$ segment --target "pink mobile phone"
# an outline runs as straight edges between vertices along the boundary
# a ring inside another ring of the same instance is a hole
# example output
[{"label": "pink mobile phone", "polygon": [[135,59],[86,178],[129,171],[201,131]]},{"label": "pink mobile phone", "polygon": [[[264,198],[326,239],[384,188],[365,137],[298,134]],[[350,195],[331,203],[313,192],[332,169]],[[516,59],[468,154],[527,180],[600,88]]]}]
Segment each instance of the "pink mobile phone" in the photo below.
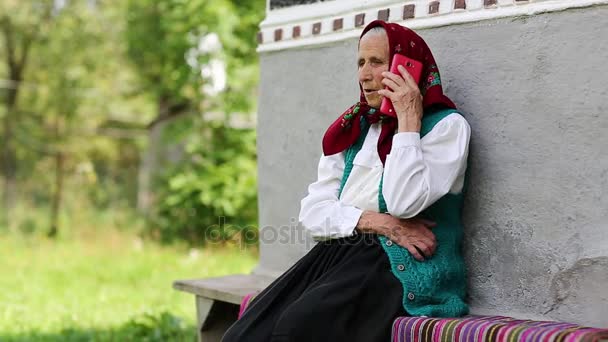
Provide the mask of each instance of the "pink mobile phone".
[{"label": "pink mobile phone", "polygon": [[[417,84],[419,84],[422,71],[424,65],[420,62],[407,57],[401,54],[395,53],[391,65],[390,70],[393,74],[400,75],[398,68],[399,64],[400,65],[404,66],[409,73],[414,79]],[[380,109],[380,112],[386,115],[395,117],[396,115],[392,102],[389,98],[385,97],[382,101]],[[388,87],[384,87],[386,89],[393,90]]]}]

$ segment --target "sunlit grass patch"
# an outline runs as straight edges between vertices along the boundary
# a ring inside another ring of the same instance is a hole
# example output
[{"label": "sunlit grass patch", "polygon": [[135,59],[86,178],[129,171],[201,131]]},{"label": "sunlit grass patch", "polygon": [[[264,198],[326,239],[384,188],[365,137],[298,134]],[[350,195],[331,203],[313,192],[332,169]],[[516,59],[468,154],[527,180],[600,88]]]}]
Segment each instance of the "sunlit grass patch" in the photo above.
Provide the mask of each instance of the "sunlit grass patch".
[{"label": "sunlit grass patch", "polygon": [[150,340],[191,340],[195,334],[194,327],[195,310],[192,296],[173,290],[171,286],[174,280],[225,275],[233,273],[248,273],[254,266],[257,258],[254,251],[235,248],[210,246],[203,249],[195,249],[177,246],[161,246],[153,242],[143,240],[128,231],[101,230],[88,230],[51,241],[39,235],[9,234],[0,238],[0,341],[13,340],[40,340],[44,341],[65,340],[115,340],[119,339]]}]

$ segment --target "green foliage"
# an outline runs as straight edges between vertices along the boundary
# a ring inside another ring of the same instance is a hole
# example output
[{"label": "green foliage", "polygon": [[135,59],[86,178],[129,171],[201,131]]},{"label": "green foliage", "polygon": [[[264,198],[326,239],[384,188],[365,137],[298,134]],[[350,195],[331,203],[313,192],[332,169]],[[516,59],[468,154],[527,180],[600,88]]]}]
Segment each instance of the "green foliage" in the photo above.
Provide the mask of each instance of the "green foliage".
[{"label": "green foliage", "polygon": [[[102,209],[114,206],[134,205],[137,182],[137,167],[141,144],[136,136],[124,140],[105,135],[101,128],[107,121],[118,119],[136,122],[147,118],[133,109],[146,111],[147,107],[141,96],[127,94],[131,87],[132,72],[124,67],[124,55],[120,53],[125,44],[117,39],[121,31],[124,9],[117,5],[90,7],[86,1],[68,1],[64,8],[51,10],[47,19],[36,15],[36,2],[13,2],[15,12],[24,14],[11,17],[13,30],[10,35],[21,39],[30,38],[29,52],[23,82],[20,86],[18,105],[12,121],[14,146],[18,158],[19,202],[45,213],[53,200],[58,202],[58,209],[64,213],[78,204],[85,207],[91,202]],[[10,215],[14,223],[11,228],[23,231],[32,230],[33,225],[24,223],[31,219],[12,211]],[[68,225],[63,213],[61,225]],[[78,197],[76,204],[68,202]],[[63,164],[56,163],[59,155]],[[49,220],[47,228],[54,223]]]},{"label": "green foliage", "polygon": [[193,72],[185,62],[184,57],[187,50],[191,47],[192,43],[188,41],[188,34],[193,28],[189,13],[196,18],[196,12],[188,13],[188,8],[192,6],[191,2],[179,1],[129,0],[127,11],[127,26],[126,35],[128,46],[128,55],[141,78],[142,89],[151,93],[158,99],[165,98],[172,98],[176,103],[186,98],[188,90],[192,93]]},{"label": "green foliage", "polygon": [[[14,129],[12,143],[16,156],[19,206],[11,214],[15,219],[9,230],[32,234],[51,220],[39,218],[40,214],[52,216],[50,208],[60,183],[63,189],[59,211],[60,223],[70,230],[73,216],[88,209],[103,211],[135,207],[140,189],[141,164],[151,149],[151,123],[167,114],[179,116],[164,135],[163,148],[178,150],[181,157],[158,166],[158,177],[153,179],[154,205],[148,232],[165,240],[190,239],[192,244],[202,241],[213,232],[213,239],[237,238],[249,242],[257,241],[254,227],[257,223],[255,130],[230,128],[231,113],[254,113],[256,106],[258,75],[258,60],[255,36],[264,13],[265,1],[209,0],[164,0],[95,1],[95,7],[86,0],[67,1],[61,9],[53,8],[53,2],[2,0],[0,4],[0,20],[11,20],[15,41],[32,38],[27,62],[19,92],[18,109],[11,112]],[[200,90],[212,81],[201,71],[213,61],[221,61],[226,68],[226,87],[217,93],[206,93]],[[201,51],[199,44],[202,38],[217,34],[221,47],[216,51]],[[0,79],[8,78],[5,42],[0,34]],[[221,113],[219,121],[202,120],[209,112]],[[0,118],[7,116],[7,107],[0,102]]]},{"label": "green foliage", "polygon": [[[154,95],[159,104],[159,118],[175,115],[170,109],[185,104],[191,112],[212,112],[224,113],[224,122],[203,121],[192,116],[170,125],[176,134],[164,132],[171,137],[164,145],[185,146],[184,156],[176,163],[168,163],[158,167],[167,171],[156,174],[154,191],[156,199],[148,232],[167,241],[182,238],[194,243],[223,240],[256,241],[255,228],[257,221],[255,135],[254,131],[233,129],[228,123],[232,112],[251,113],[255,109],[258,77],[258,71],[255,35],[264,11],[264,1],[196,0],[185,1],[171,0],[160,2],[152,0],[129,0],[128,5],[128,23],[127,27],[128,55],[140,76],[142,89]],[[200,91],[212,82],[203,71],[215,61],[226,66],[227,83],[225,90],[217,92]],[[219,39],[220,47],[210,50],[200,44],[213,35]]]},{"label": "green foliage", "polygon": [[251,243],[257,241],[257,183],[255,131],[248,129],[239,129],[231,128],[219,122],[211,122],[205,127],[201,127],[197,134],[191,134],[187,137],[185,157],[162,177],[160,183],[167,185],[160,194],[162,200],[158,204],[151,226],[151,232],[166,241],[170,241],[176,238],[183,238],[194,243],[234,240],[239,242]]},{"label": "green foliage", "polygon": [[[212,102],[212,109],[228,112],[239,111],[249,111],[255,107],[256,87],[258,79],[258,73],[255,35],[264,13],[265,1],[261,0],[247,1],[225,0],[167,0],[163,1],[149,0],[128,0],[127,32],[128,54],[140,76],[142,88],[155,95],[157,99],[167,99],[172,103],[180,103],[184,101],[194,101],[200,98],[200,86],[209,80],[200,78],[200,69],[187,64],[185,60],[190,50],[196,47],[202,37],[211,33],[218,34],[223,50],[215,55],[226,63],[228,75],[228,89],[216,99],[205,99]],[[197,55],[199,66],[208,63],[211,56],[205,53]]]}]

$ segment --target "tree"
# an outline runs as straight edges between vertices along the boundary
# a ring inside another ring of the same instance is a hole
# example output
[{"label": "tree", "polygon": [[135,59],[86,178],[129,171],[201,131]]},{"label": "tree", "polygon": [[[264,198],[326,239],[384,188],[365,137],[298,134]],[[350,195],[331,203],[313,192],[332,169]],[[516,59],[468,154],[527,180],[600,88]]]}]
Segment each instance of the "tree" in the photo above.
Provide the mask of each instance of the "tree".
[{"label": "tree", "polygon": [[17,161],[14,137],[14,123],[18,115],[19,96],[22,86],[30,52],[33,46],[43,38],[45,26],[51,21],[51,4],[47,1],[40,1],[24,3],[16,0],[5,0],[0,3],[0,32],[3,42],[4,61],[8,75],[8,81],[5,87],[3,100],[5,107],[4,117],[2,119],[2,142],[0,163],[4,179],[2,200],[3,210],[1,217],[8,223],[9,212],[16,199],[16,187]]},{"label": "tree", "polygon": [[[143,212],[150,214],[151,203],[155,203],[155,221],[161,231],[195,240],[205,233],[192,226],[207,226],[221,215],[249,224],[257,218],[255,171],[255,149],[250,150],[255,141],[255,132],[231,129],[227,123],[232,112],[251,113],[256,105],[258,68],[255,37],[265,9],[265,1],[195,0],[188,1],[170,0],[160,2],[151,0],[129,0],[127,38],[129,46],[129,56],[140,76],[142,90],[151,94],[157,103],[157,116],[149,125],[149,139],[142,161],[139,206]],[[160,152],[165,144],[162,139],[168,131],[173,131],[172,141],[180,141],[185,146],[181,160],[168,166],[161,166]],[[219,122],[210,123],[208,112],[225,113]],[[178,123],[170,120],[190,113],[200,114]],[[156,200],[152,197],[154,180],[160,180],[155,192]],[[212,76],[219,70],[221,75],[217,79]],[[221,81],[222,76],[227,79],[224,85]],[[165,174],[159,174],[158,170],[165,170]]]},{"label": "tree", "polygon": [[[250,128],[234,128],[229,124],[231,113],[252,113],[256,104],[258,70],[255,38],[265,7],[264,1],[200,0],[130,0],[123,2],[78,0],[64,1],[34,0],[30,1],[2,0],[0,6],[0,171],[4,181],[2,189],[3,207],[8,208],[15,203],[18,183],[20,196],[18,208],[33,209],[32,215],[49,209],[48,232],[52,237],[60,231],[60,213],[71,205],[86,206],[91,203],[96,209],[114,209],[117,203],[133,205],[138,186],[134,179],[139,164],[139,205],[144,209],[154,202],[153,213],[173,226],[173,219],[181,219],[175,226],[186,232],[191,221],[206,225],[220,214],[242,223],[255,222],[255,131]],[[181,207],[196,208],[195,220],[182,219]],[[167,149],[177,152],[167,165],[162,165]],[[24,222],[20,216],[11,227],[18,228]],[[87,172],[87,181],[80,177],[81,172]]]},{"label": "tree", "polygon": [[[147,212],[152,202],[152,184],[154,177],[154,171],[159,169],[159,159],[163,122],[188,113],[203,112],[214,107],[226,112],[237,110],[251,111],[257,78],[257,57],[255,53],[255,34],[263,9],[263,0],[237,5],[229,0],[194,0],[190,1],[170,0],[165,1],[145,0],[129,0],[128,5],[128,19],[127,30],[128,54],[140,76],[142,90],[152,95],[157,105],[157,116],[148,125],[149,134],[148,145],[142,158],[138,206],[143,212]],[[202,66],[206,65],[212,57],[221,58],[227,66],[231,80],[228,90],[214,98],[202,94],[200,90],[208,80],[201,78]],[[218,35],[224,50],[212,54],[200,53],[191,53],[208,34]],[[248,12],[251,8],[258,11]]]},{"label": "tree", "polygon": [[[29,193],[22,202],[26,202],[28,198],[36,198],[38,209],[49,207],[48,235],[55,236],[59,230],[59,215],[63,206],[69,180],[68,175],[83,165],[89,165],[96,156],[105,155],[100,164],[112,164],[113,160],[119,163],[124,151],[117,149],[125,144],[106,137],[109,122],[115,122],[118,117],[137,125],[138,113],[132,112],[133,106],[125,105],[132,96],[125,94],[130,85],[129,70],[124,68],[124,42],[115,38],[123,33],[121,24],[125,8],[118,5],[107,6],[100,2],[95,7],[88,1],[68,1],[62,6],[48,7],[49,18],[36,17],[25,10],[36,8],[36,2],[22,2],[18,5],[14,4],[15,11],[25,13],[17,26],[13,22],[21,17],[11,15],[4,23],[10,22],[12,40],[26,41],[25,37],[37,37],[28,44],[27,65],[19,75],[20,82],[11,82],[18,86],[20,100],[14,104],[3,118],[11,129],[2,131],[3,147],[12,161],[13,178],[4,178],[10,180],[19,176],[21,188]],[[126,110],[130,115],[121,115],[113,112],[116,107]],[[104,190],[80,189],[93,193]],[[145,106],[139,105],[143,101],[138,101],[139,108],[145,111]],[[37,35],[32,34],[35,28],[40,31]],[[4,202],[10,204],[14,203],[14,199]],[[40,4],[48,4],[52,2],[44,1]]]},{"label": "tree", "polygon": [[95,49],[100,37],[93,12],[81,2],[72,2],[59,9],[56,7],[52,22],[48,26],[46,39],[38,44],[35,64],[40,72],[30,76],[37,84],[44,84],[48,90],[46,94],[36,93],[42,98],[37,101],[40,105],[35,111],[45,113],[39,122],[39,140],[44,142],[44,147],[38,151],[53,158],[54,175],[51,199],[50,224],[47,234],[52,238],[59,233],[59,216],[64,196],[67,161],[72,158],[78,158],[83,149],[79,146],[84,131],[89,127],[94,127],[100,115],[87,116],[80,110],[85,95],[83,90],[92,85],[91,74],[99,61],[99,49]]}]

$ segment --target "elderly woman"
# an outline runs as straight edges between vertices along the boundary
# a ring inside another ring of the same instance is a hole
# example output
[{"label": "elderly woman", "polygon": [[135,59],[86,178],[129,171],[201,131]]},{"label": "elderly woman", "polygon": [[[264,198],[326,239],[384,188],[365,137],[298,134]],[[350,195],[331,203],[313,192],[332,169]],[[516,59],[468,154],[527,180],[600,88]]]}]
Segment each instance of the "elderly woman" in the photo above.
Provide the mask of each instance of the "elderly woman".
[{"label": "elderly woman", "polygon": [[[254,299],[245,313],[225,334],[223,341],[389,341],[393,319],[403,315],[451,317],[467,314],[465,270],[461,249],[463,231],[460,217],[470,134],[469,124],[455,109],[453,102],[443,94],[438,68],[426,43],[415,32],[396,24],[374,21],[363,30],[358,47],[358,78],[361,91],[360,101],[345,112],[329,127],[323,139],[323,152],[318,167],[318,180],[309,186],[307,195],[301,202],[300,221],[319,243],[300,260]],[[394,53],[400,53],[424,64],[420,85],[401,66],[399,75],[387,72]],[[378,110],[384,97],[392,101],[397,117],[385,116]]]}]

